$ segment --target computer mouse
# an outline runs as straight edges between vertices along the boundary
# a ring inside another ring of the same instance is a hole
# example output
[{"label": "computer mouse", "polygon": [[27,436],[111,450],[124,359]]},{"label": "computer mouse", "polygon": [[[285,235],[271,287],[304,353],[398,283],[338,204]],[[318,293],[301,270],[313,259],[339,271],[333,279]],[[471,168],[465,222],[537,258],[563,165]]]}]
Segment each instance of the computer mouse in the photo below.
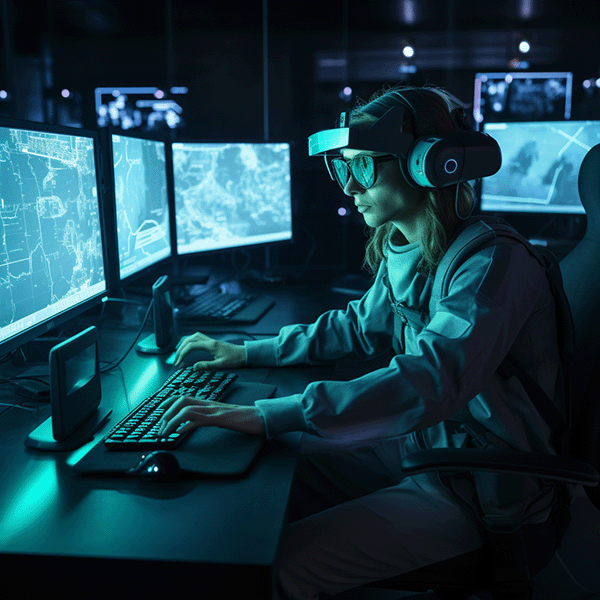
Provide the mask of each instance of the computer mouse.
[{"label": "computer mouse", "polygon": [[141,478],[159,481],[163,481],[175,479],[180,476],[181,472],[179,461],[175,455],[165,450],[156,450],[142,456],[140,462],[134,467],[128,470],[127,474],[137,476]]}]

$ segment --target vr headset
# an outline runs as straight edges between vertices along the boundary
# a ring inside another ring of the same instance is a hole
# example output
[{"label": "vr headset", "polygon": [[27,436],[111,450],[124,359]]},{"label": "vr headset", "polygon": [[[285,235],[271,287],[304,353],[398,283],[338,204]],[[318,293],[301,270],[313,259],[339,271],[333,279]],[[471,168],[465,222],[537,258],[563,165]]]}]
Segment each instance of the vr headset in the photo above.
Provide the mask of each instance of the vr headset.
[{"label": "vr headset", "polygon": [[406,109],[415,117],[416,127],[424,119],[424,130],[434,130],[431,109],[418,91],[410,90],[410,97],[413,103],[420,102],[422,107],[417,111],[404,96],[408,92],[398,93],[394,96],[402,103],[392,105],[370,129],[349,126],[349,113],[345,112],[341,114],[338,128],[321,131],[310,136],[308,140],[309,156],[324,156],[329,173],[333,177],[327,160],[328,156],[340,154],[342,149],[366,150],[398,155],[400,168],[406,181],[413,187],[439,188],[492,175],[500,169],[502,159],[498,142],[486,134],[465,129],[419,137],[403,131]]}]

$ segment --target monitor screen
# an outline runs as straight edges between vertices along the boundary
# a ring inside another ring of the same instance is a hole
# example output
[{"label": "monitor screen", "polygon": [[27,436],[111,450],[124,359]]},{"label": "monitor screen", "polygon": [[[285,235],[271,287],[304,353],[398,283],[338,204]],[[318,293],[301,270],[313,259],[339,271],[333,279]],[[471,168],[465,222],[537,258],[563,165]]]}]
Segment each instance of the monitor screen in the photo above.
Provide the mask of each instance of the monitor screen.
[{"label": "monitor screen", "polygon": [[512,72],[508,73],[477,73],[475,77],[473,109],[475,124],[492,121],[502,122],[515,120],[526,121],[567,120],[571,118],[572,91],[573,74],[569,72]]},{"label": "monitor screen", "polygon": [[178,255],[288,240],[292,239],[292,221],[290,155],[290,145],[286,143],[209,143],[189,142],[172,144],[177,248]]},{"label": "monitor screen", "polygon": [[583,159],[589,150],[600,142],[600,121],[538,121],[532,122],[484,123],[484,130],[498,141],[502,154],[502,167],[496,174],[481,180],[481,210],[501,212],[575,213],[585,213],[578,194],[578,174]]},{"label": "monitor screen", "polygon": [[59,324],[99,300],[106,289],[103,241],[99,207],[96,145],[97,133],[76,129],[32,123],[13,123],[0,120],[0,348],[2,352],[17,347]]},{"label": "monitor screen", "polygon": [[134,130],[148,132],[158,132],[184,128],[182,100],[188,92],[187,87],[171,87],[167,92],[157,87],[108,87],[94,88],[97,122],[99,127],[113,126],[125,130]]},{"label": "monitor screen", "polygon": [[167,165],[164,141],[111,133],[110,138],[113,188],[114,194],[119,267],[119,276],[121,280],[136,274],[171,256],[170,218],[167,179]]}]

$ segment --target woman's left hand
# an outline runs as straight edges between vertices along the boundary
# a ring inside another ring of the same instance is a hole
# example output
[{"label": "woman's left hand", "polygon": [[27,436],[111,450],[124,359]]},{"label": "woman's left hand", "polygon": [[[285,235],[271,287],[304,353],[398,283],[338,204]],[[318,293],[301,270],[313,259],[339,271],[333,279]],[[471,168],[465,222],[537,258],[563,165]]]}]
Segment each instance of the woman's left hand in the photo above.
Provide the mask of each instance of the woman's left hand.
[{"label": "woman's left hand", "polygon": [[216,426],[255,435],[265,435],[265,426],[261,411],[256,406],[245,406],[233,405],[199,399],[189,396],[177,396],[168,399],[158,407],[167,410],[160,419],[161,425],[159,436],[166,436],[177,431],[181,433],[203,426]]}]

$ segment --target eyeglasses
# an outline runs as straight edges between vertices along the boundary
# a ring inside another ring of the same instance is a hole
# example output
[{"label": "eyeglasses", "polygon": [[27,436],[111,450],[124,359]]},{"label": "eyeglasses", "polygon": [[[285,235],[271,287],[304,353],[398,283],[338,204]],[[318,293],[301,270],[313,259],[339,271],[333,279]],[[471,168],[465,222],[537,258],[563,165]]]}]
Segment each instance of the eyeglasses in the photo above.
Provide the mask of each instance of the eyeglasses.
[{"label": "eyeglasses", "polygon": [[395,155],[372,156],[370,155],[359,155],[348,161],[338,157],[330,159],[330,173],[344,190],[351,173],[358,185],[365,189],[369,189],[375,184],[377,176],[376,169],[376,165],[379,163],[399,158]]}]

